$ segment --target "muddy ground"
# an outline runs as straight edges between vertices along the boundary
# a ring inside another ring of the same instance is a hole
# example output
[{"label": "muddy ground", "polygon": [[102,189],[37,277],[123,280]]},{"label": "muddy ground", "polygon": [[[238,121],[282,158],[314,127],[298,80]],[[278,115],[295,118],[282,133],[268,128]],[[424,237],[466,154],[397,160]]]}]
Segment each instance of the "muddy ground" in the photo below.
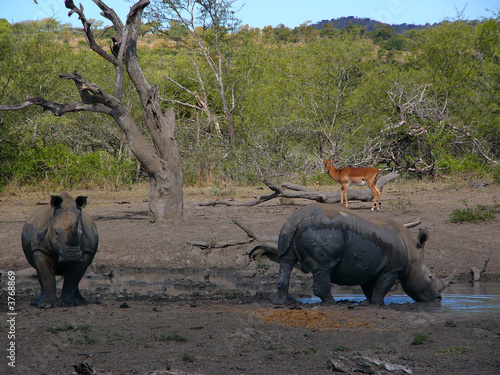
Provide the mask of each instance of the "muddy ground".
[{"label": "muddy ground", "polygon": [[[184,221],[152,226],[147,219],[147,189],[142,187],[121,192],[71,191],[73,195],[87,195],[89,199],[87,210],[95,220],[100,233],[100,246],[94,262],[96,275],[101,275],[112,271],[145,272],[153,270],[166,280],[176,271],[185,271],[184,287],[174,293],[167,286],[163,292],[112,291],[102,286],[82,291],[90,303],[85,306],[41,310],[31,305],[39,292],[38,286],[24,287],[19,275],[16,288],[15,345],[15,369],[9,366],[7,356],[11,328],[6,308],[6,271],[19,272],[28,267],[20,245],[21,228],[27,216],[39,203],[48,202],[49,193],[12,192],[0,195],[0,266],[4,291],[0,307],[3,316],[0,331],[3,355],[0,364],[0,374],[75,374],[74,364],[89,363],[98,374],[326,374],[338,371],[380,374],[500,374],[500,313],[464,313],[438,312],[427,304],[387,305],[381,308],[366,307],[347,302],[326,306],[295,303],[288,306],[275,306],[270,303],[271,290],[226,289],[211,278],[208,282],[191,281],[195,274],[230,275],[264,285],[274,285],[278,266],[267,260],[251,261],[246,254],[252,245],[205,249],[190,245],[188,241],[215,243],[247,239],[246,234],[231,221],[236,218],[262,236],[276,236],[285,220],[291,213],[310,202],[300,200],[274,200],[255,207],[202,207],[198,203],[213,200],[220,196],[246,202],[256,195],[268,194],[267,188],[224,188],[186,189]],[[500,228],[498,219],[480,223],[454,224],[447,222],[453,209],[481,204],[494,205],[500,198],[500,186],[473,187],[466,181],[446,181],[437,183],[392,182],[384,187],[382,212],[370,212],[371,203],[353,202],[350,208],[363,215],[386,215],[404,223],[420,217],[431,235],[426,247],[426,264],[442,277],[457,269],[460,283],[470,280],[470,266],[481,267],[487,257],[491,258],[482,280],[500,282]],[[297,273],[292,276],[294,285],[304,285],[310,294],[310,276]]]}]

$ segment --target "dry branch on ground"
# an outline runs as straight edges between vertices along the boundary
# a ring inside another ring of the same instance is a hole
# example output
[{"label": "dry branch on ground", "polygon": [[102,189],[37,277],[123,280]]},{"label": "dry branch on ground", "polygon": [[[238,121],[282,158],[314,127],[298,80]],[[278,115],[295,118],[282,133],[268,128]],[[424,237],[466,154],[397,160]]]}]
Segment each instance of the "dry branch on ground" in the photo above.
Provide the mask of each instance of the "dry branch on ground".
[{"label": "dry branch on ground", "polygon": [[[237,202],[225,199],[219,199],[209,202],[200,203],[201,206],[214,206],[218,205],[235,206],[254,206],[276,198],[309,199],[321,203],[327,203],[331,204],[340,202],[340,192],[327,193],[319,192],[311,190],[304,186],[291,183],[285,183],[280,186],[275,185],[265,178],[261,181],[268,186],[273,192],[267,195],[257,196],[251,201],[241,202]],[[348,191],[348,198],[350,201],[355,200],[366,202],[367,201],[373,200],[373,192],[369,189],[353,189]],[[399,177],[399,173],[395,172],[380,177],[376,185],[382,190],[384,185],[395,178]]]}]

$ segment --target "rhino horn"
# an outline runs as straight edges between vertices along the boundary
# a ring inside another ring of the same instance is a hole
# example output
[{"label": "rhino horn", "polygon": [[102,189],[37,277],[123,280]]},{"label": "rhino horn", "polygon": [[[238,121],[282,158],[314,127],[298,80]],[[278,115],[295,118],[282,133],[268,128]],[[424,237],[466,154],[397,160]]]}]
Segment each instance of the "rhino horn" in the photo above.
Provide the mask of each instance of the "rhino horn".
[{"label": "rhino horn", "polygon": [[70,234],[68,235],[67,240],[67,245],[72,246],[78,246],[79,242],[79,237],[78,224],[78,220],[73,226],[73,227]]},{"label": "rhino horn", "polygon": [[452,274],[447,277],[444,279],[442,279],[442,288],[438,291],[441,292],[453,281],[457,274],[457,270],[455,269]]}]

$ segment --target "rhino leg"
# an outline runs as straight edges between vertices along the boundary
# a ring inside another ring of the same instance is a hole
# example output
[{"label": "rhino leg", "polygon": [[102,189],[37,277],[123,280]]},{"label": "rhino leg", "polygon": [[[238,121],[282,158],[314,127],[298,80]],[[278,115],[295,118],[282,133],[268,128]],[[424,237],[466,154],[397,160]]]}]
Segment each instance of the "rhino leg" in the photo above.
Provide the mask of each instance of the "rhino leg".
[{"label": "rhino leg", "polygon": [[333,297],[331,293],[331,274],[330,270],[326,267],[320,267],[313,271],[313,293],[322,300],[322,302],[327,304],[331,304],[335,303]]},{"label": "rhino leg", "polygon": [[385,274],[379,277],[375,282],[375,283],[370,285],[366,287],[369,291],[371,288],[371,299],[368,295],[370,292],[366,293],[365,291],[365,287],[362,288],[369,302],[369,303],[377,305],[384,305],[384,298],[391,289],[395,283],[398,277],[397,274],[388,273],[390,274]]},{"label": "rhino leg", "polygon": [[61,297],[61,301],[63,306],[76,306],[86,304],[86,301],[79,291],[79,283],[86,271],[88,267],[92,261],[92,257],[88,254],[84,252],[83,261],[80,263],[75,263],[68,267],[64,274],[64,280]]},{"label": "rhino leg", "polygon": [[46,255],[40,251],[35,251],[32,256],[33,267],[37,270],[38,279],[41,287],[41,293],[35,302],[35,306],[43,308],[57,307],[56,281],[54,268],[51,265]]},{"label": "rhino leg", "polygon": [[373,290],[373,284],[369,284],[367,285],[363,285],[361,286],[362,290],[368,301],[370,301],[372,300]]},{"label": "rhino leg", "polygon": [[289,299],[289,293],[288,295],[289,288],[290,276],[294,266],[295,260],[293,263],[281,260],[280,262],[279,271],[277,282],[277,292],[272,301],[275,304],[282,304],[286,303]]}]

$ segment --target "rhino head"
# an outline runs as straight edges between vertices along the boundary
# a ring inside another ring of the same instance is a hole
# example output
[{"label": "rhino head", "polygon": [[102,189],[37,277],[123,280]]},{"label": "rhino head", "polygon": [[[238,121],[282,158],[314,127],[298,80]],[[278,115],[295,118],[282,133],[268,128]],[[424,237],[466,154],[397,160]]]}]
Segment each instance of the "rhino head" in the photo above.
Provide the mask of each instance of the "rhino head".
[{"label": "rhino head", "polygon": [[71,197],[68,195],[66,196],[52,196],[50,204],[54,210],[52,220],[50,227],[52,232],[50,236],[53,250],[58,253],[58,263],[75,262],[81,262],[83,259],[83,233],[82,210],[87,204],[87,197],[79,196],[76,198],[74,204],[63,203],[65,198],[67,199]]},{"label": "rhino head", "polygon": [[428,233],[424,230],[419,230],[417,238],[417,242],[415,245],[415,249],[411,249],[412,256],[410,258],[409,270],[406,276],[401,279],[401,284],[405,292],[414,300],[418,302],[428,302],[441,299],[441,293],[456,276],[456,271],[451,275],[444,279],[437,278],[427,267],[423,262],[424,254],[424,245],[428,238]]}]

